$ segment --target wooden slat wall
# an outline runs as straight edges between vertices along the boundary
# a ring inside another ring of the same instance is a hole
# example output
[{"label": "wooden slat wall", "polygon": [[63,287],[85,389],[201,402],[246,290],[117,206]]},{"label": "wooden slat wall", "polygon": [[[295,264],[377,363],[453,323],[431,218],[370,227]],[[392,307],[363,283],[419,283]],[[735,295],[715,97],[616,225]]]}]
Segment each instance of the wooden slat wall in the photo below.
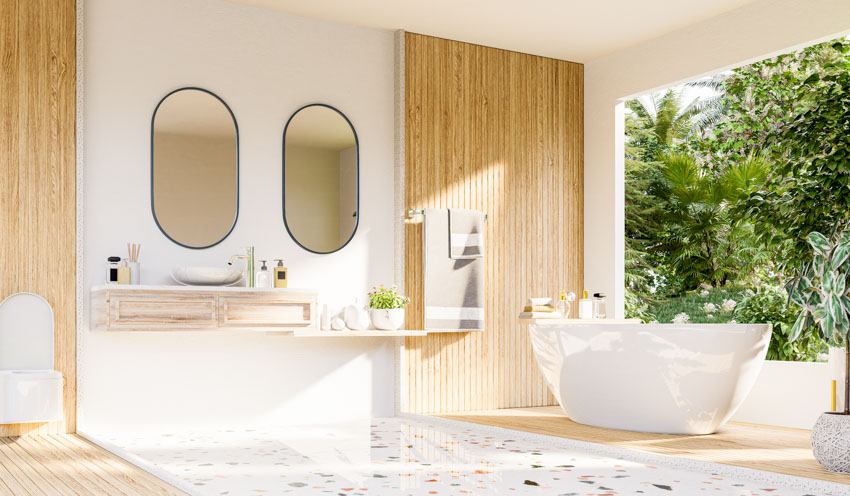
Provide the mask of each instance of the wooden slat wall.
[{"label": "wooden slat wall", "polygon": [[65,377],[64,400],[64,421],[45,424],[0,425],[0,436],[73,432],[75,428],[76,372],[75,305],[75,222],[76,218],[75,127],[75,0],[2,0],[0,10],[0,299],[17,292],[35,292],[46,298],[55,311],[55,366]]},{"label": "wooden slat wall", "polygon": [[[473,208],[488,213],[486,236],[486,331],[482,333],[447,333],[406,339],[406,411],[422,413],[549,405],[555,404],[533,359],[529,338],[515,320],[525,299],[530,296],[556,296],[561,288],[580,292],[583,281],[583,65],[408,33],[405,39],[405,208],[448,207]],[[405,293],[413,299],[408,311],[407,329],[423,329],[422,223],[420,217],[405,224]]]}]

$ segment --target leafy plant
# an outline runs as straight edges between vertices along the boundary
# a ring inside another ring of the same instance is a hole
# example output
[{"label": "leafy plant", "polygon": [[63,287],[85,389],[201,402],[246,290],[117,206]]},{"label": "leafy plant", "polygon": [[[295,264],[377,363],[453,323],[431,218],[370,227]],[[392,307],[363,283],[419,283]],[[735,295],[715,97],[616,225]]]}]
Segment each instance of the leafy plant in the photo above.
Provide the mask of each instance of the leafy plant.
[{"label": "leafy plant", "polygon": [[734,319],[740,323],[772,323],[772,336],[767,354],[767,360],[794,361],[815,361],[819,352],[825,351],[825,345],[816,334],[803,335],[793,342],[790,339],[790,331],[799,312],[799,307],[793,304],[788,305],[788,295],[781,285],[763,284],[755,292],[749,291],[744,298],[737,306],[734,313]]},{"label": "leafy plant", "polygon": [[819,232],[813,232],[808,235],[807,239],[813,251],[811,262],[804,266],[789,285],[789,299],[802,308],[789,336],[792,342],[801,337],[806,329],[812,329],[815,324],[821,338],[832,346],[844,346],[846,355],[845,386],[845,403],[844,414],[850,415],[850,286],[847,281],[850,276],[850,230],[834,230],[832,236],[828,238]]},{"label": "leafy plant", "polygon": [[807,234],[814,231],[827,232],[835,225],[850,220],[850,40],[838,40],[806,49],[787,61],[782,72],[764,83],[753,96],[768,104],[763,113],[754,113],[737,123],[745,129],[757,126],[733,143],[728,140],[727,145],[760,147],[773,157],[775,165],[763,187],[752,193],[742,205],[740,215],[754,219],[755,233],[777,253],[779,268],[793,270],[808,258]]},{"label": "leafy plant", "polygon": [[398,288],[394,286],[387,288],[382,285],[379,287],[373,287],[373,291],[368,293],[369,303],[369,307],[375,309],[401,309],[406,307],[410,300],[408,297],[403,296],[398,293]]},{"label": "leafy plant", "polygon": [[710,171],[699,165],[693,156],[680,152],[666,155],[660,169],[663,178],[655,193],[661,207],[666,228],[650,251],[662,252],[671,269],[676,272],[685,289],[694,289],[701,283],[708,283],[713,286],[722,286],[749,274],[762,264],[769,262],[771,254],[753,242],[752,227],[748,220],[733,215],[730,209],[745,194],[762,183],[769,167],[761,156],[752,155],[730,165],[721,171]]}]

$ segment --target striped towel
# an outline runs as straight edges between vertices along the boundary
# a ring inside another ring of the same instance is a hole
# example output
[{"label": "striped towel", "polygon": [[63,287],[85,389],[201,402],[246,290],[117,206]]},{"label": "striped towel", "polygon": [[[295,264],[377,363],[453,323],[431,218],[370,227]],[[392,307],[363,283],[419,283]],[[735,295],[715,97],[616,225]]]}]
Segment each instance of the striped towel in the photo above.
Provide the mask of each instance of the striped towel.
[{"label": "striped towel", "polygon": [[423,255],[425,323],[425,330],[450,330],[454,331],[483,330],[485,317],[484,304],[484,259],[480,257],[460,260],[452,259],[445,249],[449,244],[448,211],[444,209],[426,209],[423,224]]},{"label": "striped towel", "polygon": [[450,237],[450,258],[457,260],[481,258],[484,256],[484,214],[476,210],[462,209],[449,209],[448,217]]}]

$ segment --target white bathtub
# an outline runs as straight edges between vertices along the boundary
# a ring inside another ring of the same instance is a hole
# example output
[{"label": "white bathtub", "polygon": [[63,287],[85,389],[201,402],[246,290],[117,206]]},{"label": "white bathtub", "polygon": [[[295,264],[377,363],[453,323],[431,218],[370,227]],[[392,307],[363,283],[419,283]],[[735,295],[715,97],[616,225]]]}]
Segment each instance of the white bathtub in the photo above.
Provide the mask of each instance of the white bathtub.
[{"label": "white bathtub", "polygon": [[759,373],[766,354],[771,333],[771,324],[575,324],[537,323],[529,326],[534,355],[550,389],[567,415],[575,422],[607,428],[657,433],[710,434],[729,419],[748,394]]}]

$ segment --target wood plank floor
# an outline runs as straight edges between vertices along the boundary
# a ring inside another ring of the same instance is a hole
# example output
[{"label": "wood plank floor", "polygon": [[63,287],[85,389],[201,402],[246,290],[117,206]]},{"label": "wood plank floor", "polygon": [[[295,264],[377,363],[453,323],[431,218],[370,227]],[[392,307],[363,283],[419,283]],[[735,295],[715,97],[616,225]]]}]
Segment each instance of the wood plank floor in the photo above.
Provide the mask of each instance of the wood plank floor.
[{"label": "wood plank floor", "polygon": [[105,495],[146,496],[151,495],[174,496],[187,494],[149,473],[76,435],[56,435],[0,438],[0,495],[26,496]]},{"label": "wood plank floor", "polygon": [[677,456],[833,482],[850,484],[850,476],[826,472],[813,457],[809,441],[810,431],[804,430],[735,422],[728,423],[715,434],[702,436],[653,434],[606,429],[579,424],[571,420],[557,407],[537,407],[440,414],[433,414],[438,417],[567,438],[576,440],[599,443],[660,454]]}]

